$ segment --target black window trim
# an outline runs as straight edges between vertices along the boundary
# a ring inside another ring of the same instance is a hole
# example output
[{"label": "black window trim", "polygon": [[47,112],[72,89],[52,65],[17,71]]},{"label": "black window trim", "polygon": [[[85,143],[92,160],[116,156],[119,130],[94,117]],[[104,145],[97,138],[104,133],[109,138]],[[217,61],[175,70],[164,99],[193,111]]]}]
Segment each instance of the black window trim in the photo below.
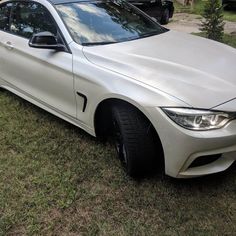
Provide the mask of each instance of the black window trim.
[{"label": "black window trim", "polygon": [[[72,54],[72,53],[68,44],[67,43],[63,34],[61,31],[61,30],[51,13],[44,5],[40,3],[35,1],[19,0],[11,0],[13,1],[2,2],[4,3],[0,4],[0,7],[7,5],[9,3],[23,3],[21,2],[29,3],[33,3],[38,4],[42,6],[47,10],[51,17],[56,27],[66,49],[64,52]],[[14,9],[14,6],[11,6],[10,14],[9,19],[9,29],[8,31],[0,29],[0,31],[2,31],[6,33],[8,33],[12,35],[26,39],[29,41],[29,38],[25,37],[21,35],[16,34],[10,31],[10,27],[12,20],[12,13]]]}]

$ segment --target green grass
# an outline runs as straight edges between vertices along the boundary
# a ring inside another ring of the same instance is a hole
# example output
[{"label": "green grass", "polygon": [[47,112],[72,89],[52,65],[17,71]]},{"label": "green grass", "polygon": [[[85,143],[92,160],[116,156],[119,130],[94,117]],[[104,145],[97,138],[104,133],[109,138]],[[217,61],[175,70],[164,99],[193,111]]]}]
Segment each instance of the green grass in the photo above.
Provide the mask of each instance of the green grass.
[{"label": "green grass", "polygon": [[190,13],[190,9],[192,9],[188,6],[185,6],[179,3],[178,1],[174,0],[174,2],[175,12],[173,13]]},{"label": "green grass", "polygon": [[[234,35],[224,34],[223,40],[222,43],[226,44],[235,48],[236,48],[236,35]],[[203,37],[206,37],[204,33],[202,32],[200,33],[194,33],[192,34],[196,35]]]},{"label": "green grass", "polygon": [[[204,7],[204,1],[200,0],[195,0],[195,3],[193,7],[188,6],[184,6],[179,3],[176,1],[174,2],[175,8],[175,12],[178,13],[190,13],[199,15],[203,15],[202,14]],[[236,22],[236,12],[235,10],[233,11],[224,10],[223,15],[224,13],[224,20],[226,20]]]},{"label": "green grass", "polygon": [[225,34],[223,39],[223,43],[227,44],[235,48],[236,48],[236,35],[231,35]]},{"label": "green grass", "polygon": [[134,181],[126,176],[121,168],[113,150],[109,145],[103,145],[79,129],[55,117],[8,92],[0,90],[0,230],[0,235],[124,235],[235,235],[236,229],[236,165],[232,166],[227,172],[213,176],[190,180],[174,180],[161,174],[138,181]]}]

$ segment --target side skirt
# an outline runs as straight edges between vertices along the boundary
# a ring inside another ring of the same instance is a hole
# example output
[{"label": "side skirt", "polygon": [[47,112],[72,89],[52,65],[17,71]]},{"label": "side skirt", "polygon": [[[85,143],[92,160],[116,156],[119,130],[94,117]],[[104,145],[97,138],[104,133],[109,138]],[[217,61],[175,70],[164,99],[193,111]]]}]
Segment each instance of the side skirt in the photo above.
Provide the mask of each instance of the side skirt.
[{"label": "side skirt", "polygon": [[56,109],[51,106],[32,96],[18,89],[11,85],[11,87],[5,84],[5,85],[0,86],[0,88],[2,88],[13,93],[18,96],[35,105],[52,114],[74,125],[84,130],[91,135],[95,137],[95,131],[90,127],[89,127],[85,124],[79,120],[64,113]]}]

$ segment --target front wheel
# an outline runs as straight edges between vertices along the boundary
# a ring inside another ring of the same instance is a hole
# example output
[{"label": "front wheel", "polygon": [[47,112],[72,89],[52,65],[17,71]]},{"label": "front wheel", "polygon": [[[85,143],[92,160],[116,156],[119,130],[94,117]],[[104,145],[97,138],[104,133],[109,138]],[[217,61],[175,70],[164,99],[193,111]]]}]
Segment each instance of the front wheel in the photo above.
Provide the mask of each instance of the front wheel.
[{"label": "front wheel", "polygon": [[157,146],[155,142],[155,134],[154,129],[149,121],[135,108],[122,104],[118,104],[111,108],[112,112],[112,120],[113,138],[118,156],[124,168],[129,176],[135,177],[150,173],[154,171],[156,166],[156,161],[158,157],[158,151]]}]

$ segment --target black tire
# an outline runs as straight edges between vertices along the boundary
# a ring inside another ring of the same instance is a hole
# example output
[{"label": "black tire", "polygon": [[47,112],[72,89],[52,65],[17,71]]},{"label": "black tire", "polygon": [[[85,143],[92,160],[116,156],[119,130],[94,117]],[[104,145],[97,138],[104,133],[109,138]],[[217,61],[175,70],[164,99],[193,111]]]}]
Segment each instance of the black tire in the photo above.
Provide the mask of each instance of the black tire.
[{"label": "black tire", "polygon": [[113,138],[118,155],[119,158],[127,174],[132,177],[139,177],[147,174],[152,173],[156,170],[156,160],[158,159],[157,146],[155,142],[155,135],[154,130],[150,122],[144,117],[140,111],[133,107],[125,104],[118,104],[111,107],[112,114],[112,118]]},{"label": "black tire", "polygon": [[170,12],[168,8],[166,8],[163,13],[160,23],[163,25],[165,25],[169,23],[170,16]]}]

